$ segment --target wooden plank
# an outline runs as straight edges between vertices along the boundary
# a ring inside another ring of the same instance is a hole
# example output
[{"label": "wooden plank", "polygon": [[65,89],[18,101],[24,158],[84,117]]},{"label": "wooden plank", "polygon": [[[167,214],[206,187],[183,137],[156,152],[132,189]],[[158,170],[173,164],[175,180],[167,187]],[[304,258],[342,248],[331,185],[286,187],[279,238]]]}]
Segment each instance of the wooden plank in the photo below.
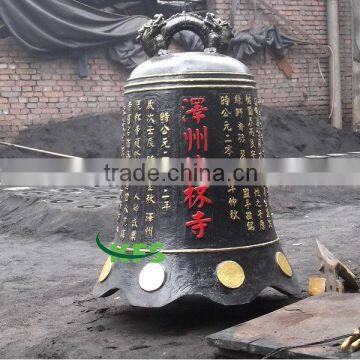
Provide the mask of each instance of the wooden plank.
[{"label": "wooden plank", "polygon": [[241,351],[262,356],[274,354],[270,357],[288,358],[286,357],[307,358],[360,358],[360,351],[352,354],[341,352],[339,347],[343,339],[350,335],[352,330],[360,326],[360,294],[341,294],[329,293],[321,296],[308,298],[258,318],[214,334],[207,337],[208,343],[219,348],[234,351]]},{"label": "wooden plank", "polygon": [[318,257],[321,262],[320,271],[324,273],[326,280],[326,292],[336,291],[342,293],[352,291],[358,291],[359,287],[356,280],[356,277],[346,265],[342,263],[322,244],[318,241],[316,241],[317,245],[317,251]]}]

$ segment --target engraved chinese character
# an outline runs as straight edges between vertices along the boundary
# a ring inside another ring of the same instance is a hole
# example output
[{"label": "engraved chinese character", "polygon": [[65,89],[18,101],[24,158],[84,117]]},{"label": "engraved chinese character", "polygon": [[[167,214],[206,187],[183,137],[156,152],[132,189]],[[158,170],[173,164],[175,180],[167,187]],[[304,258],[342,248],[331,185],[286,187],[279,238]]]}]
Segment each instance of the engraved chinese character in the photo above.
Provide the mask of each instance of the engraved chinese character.
[{"label": "engraved chinese character", "polygon": [[147,148],[154,148],[155,146],[154,139],[153,137],[149,137],[147,140]]},{"label": "engraved chinese character", "polygon": [[237,117],[241,117],[243,114],[243,109],[241,108],[235,108],[235,116]]},{"label": "engraved chinese character", "polygon": [[160,121],[163,123],[168,123],[170,119],[170,113],[168,112],[161,112],[160,115]]},{"label": "engraved chinese character", "polygon": [[247,105],[252,105],[252,97],[250,95],[246,95],[246,101]]},{"label": "engraved chinese character", "polygon": [[145,222],[146,222],[150,223],[154,221],[155,217],[154,213],[152,212],[148,213],[146,213],[145,218]]},{"label": "engraved chinese character", "polygon": [[150,136],[154,136],[155,130],[156,129],[152,126],[148,126],[146,130],[147,132],[147,134],[150,138]]},{"label": "engraved chinese character", "polygon": [[147,194],[146,199],[146,203],[149,204],[155,204],[155,196],[152,194]]},{"label": "engraved chinese character", "polygon": [[154,114],[152,113],[148,114],[147,115],[147,123],[155,124],[155,121]]},{"label": "engraved chinese character", "polygon": [[225,96],[220,96],[220,101],[222,106],[229,106],[230,104],[230,99],[228,95],[223,95]]},{"label": "engraved chinese character", "polygon": [[186,227],[190,227],[194,235],[199,239],[203,238],[205,234],[205,229],[207,226],[212,220],[212,218],[204,218],[204,213],[200,211],[196,211],[198,212],[192,216],[192,220],[185,223]]},{"label": "engraved chinese character", "polygon": [[191,209],[196,203],[198,208],[202,208],[207,204],[212,204],[212,200],[205,196],[206,191],[210,188],[207,186],[200,186],[196,187],[190,186],[184,191],[185,198],[184,203],[188,203],[188,208]]},{"label": "engraved chinese character", "polygon": [[168,134],[170,130],[170,127],[166,125],[163,125],[160,130],[160,133],[164,136]]},{"label": "engraved chinese character", "polygon": [[141,128],[138,124],[137,126],[136,124],[135,131],[136,136],[138,136],[141,130]]},{"label": "engraved chinese character", "polygon": [[238,141],[240,144],[244,144],[245,142],[245,135],[243,133],[239,133],[238,136]]},{"label": "engraved chinese character", "polygon": [[122,229],[119,234],[119,239],[123,241],[124,239],[125,241],[126,235],[126,230],[124,229]]},{"label": "engraved chinese character", "polygon": [[136,103],[136,110],[139,110],[137,111],[141,110],[141,100],[136,100],[135,105]]},{"label": "engraved chinese character", "polygon": [[155,108],[155,105],[154,100],[150,100],[152,99],[148,100],[146,108],[148,110],[153,110],[154,112]]},{"label": "engraved chinese character", "polygon": [[239,105],[243,104],[242,103],[241,95],[235,95],[234,100],[235,104]]},{"label": "engraved chinese character", "polygon": [[226,147],[225,145],[225,149],[224,154],[229,157],[231,157],[233,154],[234,153],[233,148],[231,145],[227,145]]},{"label": "engraved chinese character", "polygon": [[167,200],[163,202],[162,210],[164,210],[166,212],[171,209],[170,201],[168,200]]},{"label": "engraved chinese character", "polygon": [[248,221],[252,221],[253,219],[253,215],[251,211],[247,211],[245,214],[246,220]]},{"label": "engraved chinese character", "polygon": [[223,118],[227,118],[231,116],[231,112],[227,109],[226,108],[221,111],[221,115]]},{"label": "engraved chinese character", "polygon": [[228,202],[231,207],[235,207],[238,203],[238,199],[234,197],[230,197]]},{"label": "engraved chinese character", "polygon": [[233,130],[229,122],[230,121],[225,120],[227,121],[224,121],[224,126],[223,131],[232,132]]},{"label": "engraved chinese character", "polygon": [[163,153],[167,153],[167,151],[170,147],[169,140],[168,138],[162,138],[161,150],[162,149],[166,151]]},{"label": "engraved chinese character", "polygon": [[239,213],[238,215],[238,210],[230,210],[230,219],[234,221],[239,220],[240,220]]},{"label": "engraved chinese character", "polygon": [[[205,97],[201,97],[197,98],[192,98],[190,99],[190,103],[192,106],[192,108],[186,111],[186,115],[191,115],[193,120],[195,120],[198,125],[200,124],[200,121],[206,117],[205,113],[208,111],[208,107],[204,107],[203,105],[205,101]],[[189,99],[183,99],[183,104],[189,103]],[[186,118],[184,116],[183,118],[183,122],[186,122]],[[182,109],[185,109],[184,105]]]},{"label": "engraved chinese character", "polygon": [[132,241],[136,241],[137,233],[136,229],[135,231],[134,229],[132,232],[131,230],[130,236],[130,240]]},{"label": "engraved chinese character", "polygon": [[251,221],[249,222],[247,222],[247,230],[250,231],[255,231],[254,223]]},{"label": "engraved chinese character", "polygon": [[192,151],[193,150],[195,146],[198,151],[200,151],[203,144],[203,149],[204,151],[208,151],[208,130],[207,126],[203,126],[202,132],[199,128],[194,130],[190,128],[186,129],[188,130],[183,134],[185,140],[187,141],[188,147],[187,146],[188,151]]},{"label": "engraved chinese character", "polygon": [[243,195],[244,199],[250,198],[250,189],[248,188],[244,188],[243,191]]},{"label": "engraved chinese character", "polygon": [[152,238],[153,236],[154,231],[154,227],[152,226],[146,226],[145,229],[145,236],[149,238]]},{"label": "engraved chinese character", "polygon": [[137,228],[138,227],[137,220],[138,219],[133,219],[131,223],[131,227],[133,228]]}]

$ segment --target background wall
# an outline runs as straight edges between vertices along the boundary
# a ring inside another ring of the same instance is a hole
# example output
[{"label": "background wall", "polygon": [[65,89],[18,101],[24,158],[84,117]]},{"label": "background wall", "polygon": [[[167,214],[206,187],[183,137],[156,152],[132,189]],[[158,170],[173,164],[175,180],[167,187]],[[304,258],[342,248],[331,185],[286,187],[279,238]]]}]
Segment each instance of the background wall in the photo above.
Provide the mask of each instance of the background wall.
[{"label": "background wall", "polygon": [[[212,5],[217,13],[228,20],[233,20],[236,32],[258,24],[275,24],[288,36],[311,42],[316,42],[318,45],[303,45],[291,48],[288,54],[289,61],[293,68],[294,72],[291,79],[287,79],[283,73],[278,69],[270,54],[259,56],[246,62],[256,77],[260,94],[264,104],[271,106],[281,106],[287,108],[299,110],[322,119],[328,119],[330,112],[330,100],[328,70],[328,50],[325,46],[327,42],[327,0],[305,0],[301,1],[287,0],[265,0],[273,10],[266,9],[259,0],[239,0],[236,7],[231,10],[231,0],[214,0]],[[351,128],[352,122],[352,38],[351,34],[352,20],[352,12],[351,0],[339,0],[339,11],[340,33],[342,76],[343,115],[344,127]],[[319,70],[319,62],[324,78],[323,80]],[[290,23],[283,20],[281,16],[285,17]]]},{"label": "background wall", "polygon": [[[89,78],[80,79],[77,73],[77,59],[46,60],[30,54],[21,48],[13,38],[0,40],[0,138],[9,140],[15,137],[21,129],[35,124],[47,122],[51,120],[63,120],[80,114],[109,112],[119,110],[123,100],[123,86],[126,75],[120,72],[118,68],[107,60],[101,50],[90,61],[91,74]],[[326,0],[265,0],[271,6],[270,10],[263,6],[259,0],[238,0],[236,8],[231,9],[231,0],[211,0],[213,9],[220,16],[228,20],[233,20],[236,32],[257,25],[275,24],[287,35],[316,43],[316,45],[297,46],[289,50],[288,58],[294,72],[290,80],[278,68],[270,52],[263,52],[246,62],[256,78],[263,104],[299,110],[322,119],[328,119],[330,110],[328,70],[327,32]],[[351,0],[339,0],[340,37],[341,49],[344,128],[351,128],[352,122],[352,44],[351,35],[352,17]],[[289,20],[290,24],[283,20],[282,16]],[[319,64],[324,77],[320,75]]]},{"label": "background wall", "polygon": [[57,120],[64,120],[77,115],[90,113],[94,114],[106,112],[119,111],[123,100],[123,87],[125,75],[121,73],[117,67],[108,61],[102,51],[97,52],[89,61],[91,72],[89,78],[81,79],[77,73],[78,61],[74,59],[47,60],[30,54],[17,44],[14,38],[0,40],[0,139],[11,139],[18,135],[18,131],[34,124],[45,123],[52,119]]}]

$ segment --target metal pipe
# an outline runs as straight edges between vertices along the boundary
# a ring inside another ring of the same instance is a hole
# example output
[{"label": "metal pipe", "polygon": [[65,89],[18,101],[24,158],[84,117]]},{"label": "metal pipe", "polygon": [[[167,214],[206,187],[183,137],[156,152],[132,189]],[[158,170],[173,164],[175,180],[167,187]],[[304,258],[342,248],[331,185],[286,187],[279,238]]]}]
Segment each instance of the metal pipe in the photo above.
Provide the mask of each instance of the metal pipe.
[{"label": "metal pipe", "polygon": [[64,154],[47,151],[25,146],[19,145],[18,145],[11,143],[0,141],[0,144],[11,147],[13,147],[30,151],[41,153],[54,156],[72,159],[81,159],[83,158],[68,155]]},{"label": "metal pipe", "polygon": [[342,101],[341,82],[340,59],[339,30],[338,7],[338,0],[327,0],[328,24],[328,43],[332,50],[329,60],[329,69],[330,91],[331,114],[332,112],[331,122],[333,127],[341,129],[342,127]]}]

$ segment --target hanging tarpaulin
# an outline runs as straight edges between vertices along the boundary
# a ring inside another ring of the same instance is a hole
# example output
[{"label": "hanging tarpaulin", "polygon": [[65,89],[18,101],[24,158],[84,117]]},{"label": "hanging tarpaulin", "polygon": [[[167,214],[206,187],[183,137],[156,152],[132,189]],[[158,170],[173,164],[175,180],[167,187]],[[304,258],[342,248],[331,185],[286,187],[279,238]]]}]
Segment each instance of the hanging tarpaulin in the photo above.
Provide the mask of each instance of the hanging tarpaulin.
[{"label": "hanging tarpaulin", "polygon": [[[86,52],[91,49],[106,47],[112,60],[120,64],[126,69],[131,70],[146,60],[147,58],[140,44],[136,42],[137,31],[142,25],[149,21],[149,17],[142,15],[134,15],[134,10],[152,17],[152,12],[163,10],[163,2],[157,7],[157,0],[89,0],[0,0],[0,35],[8,32],[19,40],[23,46],[32,51],[54,57],[74,55],[79,58],[79,75],[83,77],[88,75],[87,57]],[[229,55],[241,60],[256,53],[260,48],[269,47],[275,50],[278,56],[282,57],[286,48],[297,42],[280,34],[277,28],[273,26],[259,29],[251,29],[247,32],[238,33],[232,41]],[[175,35],[174,39],[179,46],[188,51],[202,51],[203,47],[197,36],[190,31],[183,31]],[[130,13],[133,15],[127,15],[123,13]]]},{"label": "hanging tarpaulin", "polygon": [[[158,9],[156,0],[128,0],[124,1],[114,0],[50,0],[0,0],[0,19],[4,25],[3,29],[15,37],[28,49],[34,52],[45,54],[52,57],[75,54],[80,60],[80,68],[79,75],[86,76],[87,71],[82,71],[88,67],[85,63],[81,63],[82,59],[86,59],[84,52],[90,49],[98,48],[102,46],[108,49],[111,59],[130,71],[147,59],[141,45],[136,42],[137,31],[142,25],[149,21],[149,17],[141,15],[125,15],[118,12],[134,14],[134,9],[139,13],[150,15]],[[187,44],[191,45],[197,41],[192,33],[175,36],[186,48]],[[112,11],[106,11],[103,7]]]},{"label": "hanging tarpaulin", "polygon": [[0,0],[0,12],[2,20],[6,25],[11,33],[24,45],[30,50],[38,52],[46,52],[75,49],[93,48],[102,45],[133,39],[137,31],[149,19],[144,16],[129,16],[110,13],[96,9],[74,0],[53,0],[49,1],[39,0]]},{"label": "hanging tarpaulin", "polygon": [[276,57],[281,58],[285,56],[286,49],[299,42],[280,33],[276,26],[270,26],[268,27],[252,28],[245,32],[239,32],[231,42],[231,50],[235,58],[241,60],[256,54],[261,49],[269,48],[273,50]]},{"label": "hanging tarpaulin", "polygon": [[1,21],[1,16],[0,19],[0,39],[3,38],[5,38],[9,36],[10,34],[5,24]]}]

